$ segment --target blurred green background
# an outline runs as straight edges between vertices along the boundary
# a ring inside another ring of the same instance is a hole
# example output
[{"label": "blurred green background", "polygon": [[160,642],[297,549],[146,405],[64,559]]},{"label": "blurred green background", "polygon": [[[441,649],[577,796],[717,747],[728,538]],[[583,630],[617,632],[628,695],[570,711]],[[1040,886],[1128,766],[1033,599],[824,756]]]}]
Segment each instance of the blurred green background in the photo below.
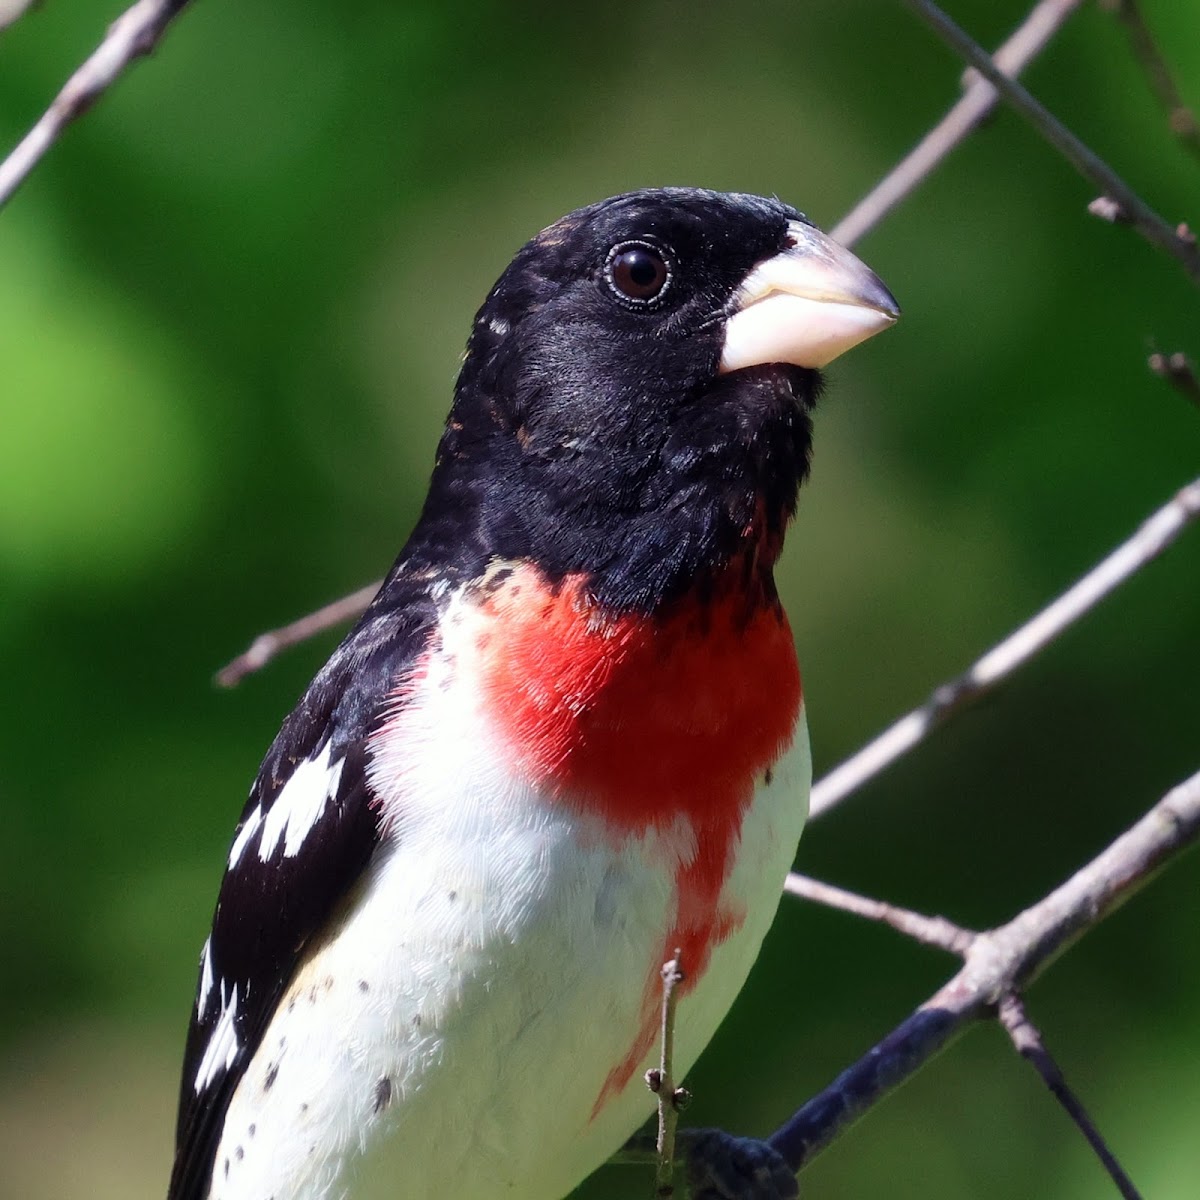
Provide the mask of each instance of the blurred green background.
[{"label": "blurred green background", "polygon": [[[0,663],[6,690],[0,745],[0,1190],[3,1200],[161,1197],[168,1172],[179,1056],[202,943],[229,837],[262,751],[334,637],[300,648],[231,694],[214,689],[211,674],[254,635],[383,573],[415,517],[470,316],[521,241],[571,207],[637,185],[682,183],[779,194],[830,226],[957,96],[958,65],[897,4],[855,0],[578,5],[205,0],[50,155],[0,218]],[[818,772],[826,770],[1066,585],[1198,470],[1200,415],[1144,369],[1149,350],[1200,352],[1200,298],[1180,269],[1127,232],[1086,216],[1091,191],[1017,119],[1003,111],[859,249],[905,305],[903,324],[838,364],[818,418],[816,463],[782,575],[802,656]],[[1045,893],[1200,760],[1200,531],[1194,532],[1015,681],[806,834],[798,861],[806,872],[975,925],[996,923]],[[1153,1200],[1200,1195],[1200,860],[1182,863],[1075,949],[1031,992],[1031,1011],[1134,1178]],[[693,1122],[764,1133],[892,1027],[951,972],[953,964],[886,931],[787,900],[750,985],[693,1077]],[[1112,1194],[1085,1145],[996,1029],[976,1031],[822,1156],[805,1175],[808,1196],[1073,1200]],[[1171,219],[1200,220],[1200,165],[1176,148],[1112,18],[1087,4],[1028,77],[1032,87]],[[0,35],[0,143],[15,143],[119,9],[89,0],[46,4]],[[1148,0],[1144,6],[1190,102],[1200,105],[1200,1]],[[1023,3],[958,0],[953,13],[992,46],[1020,20]],[[590,1199],[648,1195],[649,1178],[609,1167],[581,1190]]]}]

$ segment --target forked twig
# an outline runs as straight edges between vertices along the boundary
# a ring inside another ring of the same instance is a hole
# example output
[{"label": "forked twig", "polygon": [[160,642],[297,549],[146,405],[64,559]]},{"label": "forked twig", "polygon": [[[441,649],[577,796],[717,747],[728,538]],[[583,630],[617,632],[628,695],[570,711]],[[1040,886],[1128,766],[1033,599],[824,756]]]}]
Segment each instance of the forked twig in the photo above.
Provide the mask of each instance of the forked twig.
[{"label": "forked twig", "polygon": [[1194,239],[1164,220],[1109,166],[1038,101],[1018,82],[1004,74],[987,53],[931,0],[902,0],[906,5],[954,51],[994,85],[1009,104],[1085,178],[1119,206],[1125,220],[1146,239],[1163,250],[1182,265],[1194,282],[1200,283],[1200,253]]},{"label": "forked twig", "polygon": [[804,1106],[768,1140],[797,1172],[855,1121],[976,1022],[996,1015],[1000,1001],[1025,989],[1059,954],[1148,882],[1156,871],[1200,840],[1200,775],[1199,771],[1163,797],[1147,814],[1066,882],[1003,926],[975,935],[965,953],[963,969],[904,1022]]},{"label": "forked twig", "polygon": [[[1082,1102],[1070,1087],[1061,1068],[1046,1048],[1042,1035],[1030,1018],[1019,993],[1013,989],[1000,997],[995,1014],[1019,1054],[1035,1068],[1052,1093],[1082,1133],[1126,1200],[1141,1200],[1139,1193],[1113,1154]],[[792,875],[785,890],[804,899],[886,925],[917,942],[947,951],[967,962],[981,934],[939,917],[931,917],[802,876]]]},{"label": "forked twig", "polygon": [[[986,120],[999,102],[999,94],[991,83],[972,72],[963,95],[937,124],[922,137],[920,141],[831,231],[831,236],[850,247],[882,220],[940,165],[947,155]],[[1005,74],[1015,77],[1045,48],[1066,19],[1081,6],[1083,0],[1039,0],[1019,27],[993,55],[995,63]]]}]

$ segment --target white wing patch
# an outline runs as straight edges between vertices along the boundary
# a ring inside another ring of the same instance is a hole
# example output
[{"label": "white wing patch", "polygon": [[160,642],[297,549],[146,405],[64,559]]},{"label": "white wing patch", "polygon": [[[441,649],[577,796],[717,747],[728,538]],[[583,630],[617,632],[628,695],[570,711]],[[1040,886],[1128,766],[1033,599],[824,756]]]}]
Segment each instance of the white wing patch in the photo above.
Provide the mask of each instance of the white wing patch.
[{"label": "white wing patch", "polygon": [[235,984],[229,997],[225,998],[225,988],[222,980],[221,989],[221,1014],[204,1051],[194,1082],[194,1090],[198,1094],[211,1083],[219,1071],[229,1069],[239,1049],[235,1029],[235,1019],[237,1014],[238,988]]},{"label": "white wing patch", "polygon": [[[262,833],[258,856],[264,862],[270,858],[282,836],[284,857],[291,857],[296,855],[308,834],[319,819],[327,802],[337,790],[345,759],[330,765],[331,746],[328,742],[318,756],[299,764],[275,799],[262,822]],[[248,828],[252,819],[247,819]]]},{"label": "white wing patch", "polygon": [[213,987],[214,979],[211,957],[211,939],[206,939],[201,953],[201,976],[199,992],[196,1006],[197,1020],[202,1020],[207,1007],[207,1003]]},{"label": "white wing patch", "polygon": [[233,869],[237,864],[250,840],[258,829],[262,821],[262,813],[261,806],[256,806],[239,831],[232,845],[229,856],[228,865],[229,869]]}]

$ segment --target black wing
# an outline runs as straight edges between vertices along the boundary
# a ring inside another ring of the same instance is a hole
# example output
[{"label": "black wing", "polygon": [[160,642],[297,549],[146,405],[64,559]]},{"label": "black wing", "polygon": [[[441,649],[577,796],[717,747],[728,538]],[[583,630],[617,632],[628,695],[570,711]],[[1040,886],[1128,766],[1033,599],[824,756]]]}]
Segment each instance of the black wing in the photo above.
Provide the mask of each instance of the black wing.
[{"label": "black wing", "polygon": [[259,772],[237,830],[217,902],[211,935],[202,952],[200,981],[186,1044],[169,1200],[203,1200],[209,1186],[213,1163],[230,1100],[308,943],[322,928],[364,869],[379,842],[379,815],[368,788],[366,742],[395,688],[429,640],[437,615],[425,582],[393,573],[366,614],[326,664],[282,727]]}]

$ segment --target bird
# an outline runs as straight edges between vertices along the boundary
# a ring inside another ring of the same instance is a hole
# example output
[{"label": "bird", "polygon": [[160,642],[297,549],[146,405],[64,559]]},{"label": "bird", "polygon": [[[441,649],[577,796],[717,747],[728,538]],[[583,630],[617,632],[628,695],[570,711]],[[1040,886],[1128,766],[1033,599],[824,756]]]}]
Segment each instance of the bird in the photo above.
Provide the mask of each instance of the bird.
[{"label": "bird", "polygon": [[772,574],[810,462],[813,411],[827,363],[897,320],[898,303],[872,270],[782,200],[680,186],[631,191],[578,209],[549,225],[520,249],[475,315],[422,511],[374,599],[284,720],[253,784],[228,852],[186,1036],[169,1200],[343,1200],[373,1186],[400,1200],[454,1197],[557,1200],[617,1151],[653,1109],[644,1074],[657,1058],[662,964],[678,958],[675,1071],[693,1064],[738,994],[771,923],[805,818],[812,765],[797,652]]}]

